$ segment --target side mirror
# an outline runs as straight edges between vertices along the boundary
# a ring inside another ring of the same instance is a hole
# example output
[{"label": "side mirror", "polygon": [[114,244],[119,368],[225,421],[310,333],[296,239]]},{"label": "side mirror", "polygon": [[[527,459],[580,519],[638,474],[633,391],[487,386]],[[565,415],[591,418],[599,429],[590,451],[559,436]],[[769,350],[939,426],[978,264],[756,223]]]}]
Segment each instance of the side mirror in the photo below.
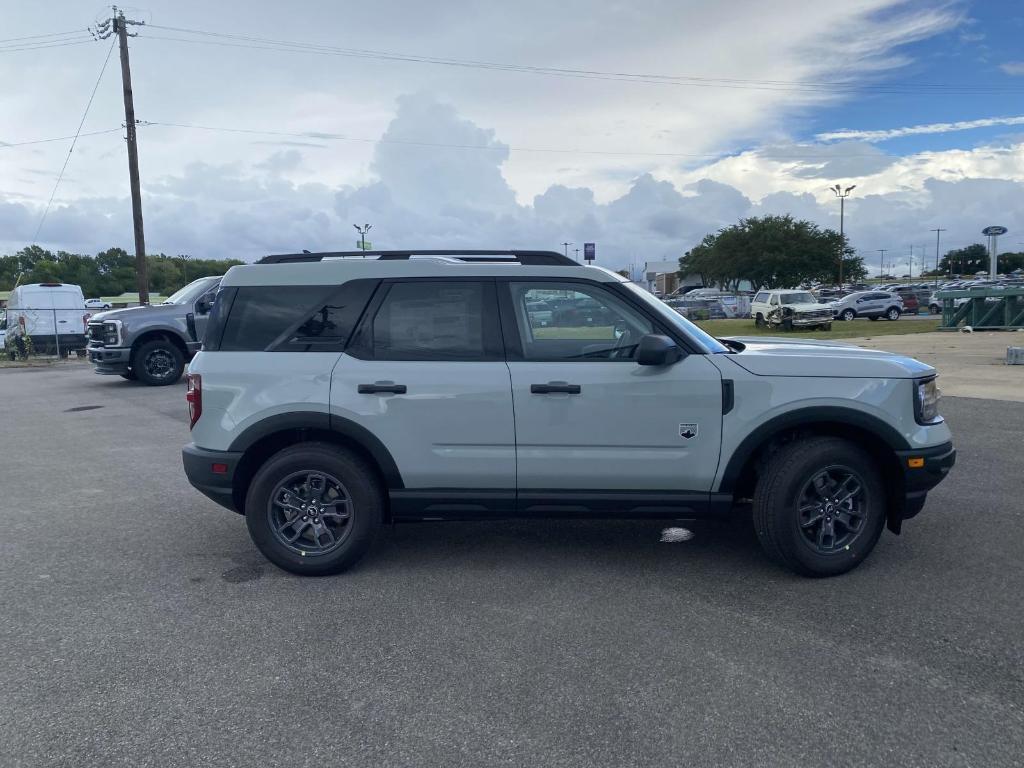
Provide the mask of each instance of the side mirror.
[{"label": "side mirror", "polygon": [[205,298],[201,298],[196,301],[194,309],[196,314],[201,315],[209,314],[212,308],[212,302]]},{"label": "side mirror", "polygon": [[664,366],[673,364],[683,357],[683,353],[674,341],[667,336],[656,334],[647,334],[641,338],[637,347],[636,361],[639,365],[656,366]]}]

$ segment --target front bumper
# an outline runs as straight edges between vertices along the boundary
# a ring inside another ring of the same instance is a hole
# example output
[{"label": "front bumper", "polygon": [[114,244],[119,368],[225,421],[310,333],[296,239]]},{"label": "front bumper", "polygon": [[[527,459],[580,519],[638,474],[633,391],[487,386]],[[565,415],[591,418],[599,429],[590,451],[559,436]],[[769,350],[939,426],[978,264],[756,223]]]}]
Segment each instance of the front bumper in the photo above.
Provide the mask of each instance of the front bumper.
[{"label": "front bumper", "polygon": [[182,456],[185,473],[189,481],[195,488],[220,505],[237,512],[239,508],[235,503],[233,495],[233,480],[237,467],[243,456],[243,452],[216,451],[199,448],[192,442],[182,448]]},{"label": "front bumper", "polygon": [[818,325],[831,323],[833,319],[831,312],[827,314],[823,314],[819,316],[812,316],[796,315],[791,317],[792,323],[795,326]]},{"label": "front bumper", "polygon": [[107,347],[90,342],[87,351],[89,360],[95,367],[95,373],[105,375],[123,374],[128,372],[130,363],[131,349],[126,348]]},{"label": "front bumper", "polygon": [[957,453],[950,441],[938,446],[922,449],[896,452],[903,472],[903,495],[902,504],[891,510],[889,518],[889,528],[898,534],[902,521],[916,516],[924,506],[928,492],[944,479],[955,464]]}]

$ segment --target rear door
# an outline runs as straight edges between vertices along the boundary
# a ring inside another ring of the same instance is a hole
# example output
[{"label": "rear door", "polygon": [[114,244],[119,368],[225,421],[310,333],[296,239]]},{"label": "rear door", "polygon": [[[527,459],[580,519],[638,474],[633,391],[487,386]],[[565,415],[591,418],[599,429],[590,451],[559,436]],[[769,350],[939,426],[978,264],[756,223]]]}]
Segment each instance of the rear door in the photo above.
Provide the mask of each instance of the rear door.
[{"label": "rear door", "polygon": [[[502,321],[511,375],[517,443],[517,476],[521,512],[541,512],[584,499],[573,508],[614,504],[616,495],[632,491],[636,496],[709,492],[717,467],[721,435],[722,391],[720,372],[704,355],[690,354],[672,366],[639,366],[634,359],[637,343],[644,334],[663,332],[655,319],[614,289],[589,281],[553,280],[499,281]],[[598,304],[604,324],[596,325],[579,316],[565,315],[544,327],[533,322],[527,304],[553,296]]]},{"label": "rear door", "polygon": [[424,279],[384,280],[367,310],[353,339],[333,371],[331,387],[331,418],[356,423],[377,437],[393,457],[405,488],[392,493],[393,504],[405,502],[429,513],[448,514],[461,510],[474,513],[512,511],[515,491],[515,439],[510,378],[502,346],[493,279]]}]

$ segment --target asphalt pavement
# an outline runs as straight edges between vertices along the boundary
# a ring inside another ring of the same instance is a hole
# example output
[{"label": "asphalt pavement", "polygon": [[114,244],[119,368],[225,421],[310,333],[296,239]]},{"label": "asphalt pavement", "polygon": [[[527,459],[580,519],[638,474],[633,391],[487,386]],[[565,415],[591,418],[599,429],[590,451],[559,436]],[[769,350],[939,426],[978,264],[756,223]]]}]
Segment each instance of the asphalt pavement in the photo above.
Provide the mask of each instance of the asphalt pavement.
[{"label": "asphalt pavement", "polygon": [[0,764],[7,766],[682,766],[1019,766],[1024,749],[1023,403],[948,398],[942,403],[960,451],[958,465],[900,537],[886,533],[868,561],[848,576],[827,580],[798,579],[768,563],[742,514],[724,522],[690,524],[693,540],[661,544],[659,522],[529,521],[405,525],[382,531],[370,556],[345,576],[304,580],[275,569],[252,547],[242,518],[216,506],[189,487],[180,467],[180,446],[188,440],[183,385],[152,390],[72,363],[56,369],[0,370],[0,402],[4,402],[0,483]]}]

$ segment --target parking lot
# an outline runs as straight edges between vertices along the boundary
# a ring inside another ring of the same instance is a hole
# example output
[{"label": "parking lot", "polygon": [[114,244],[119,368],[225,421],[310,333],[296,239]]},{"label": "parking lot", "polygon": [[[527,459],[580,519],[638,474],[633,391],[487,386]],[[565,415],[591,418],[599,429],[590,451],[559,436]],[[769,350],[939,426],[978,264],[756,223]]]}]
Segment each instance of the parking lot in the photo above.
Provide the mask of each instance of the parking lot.
[{"label": "parking lot", "polygon": [[847,576],[824,581],[796,578],[767,562],[742,511],[726,521],[687,524],[697,535],[687,543],[660,543],[660,522],[547,521],[409,525],[383,530],[370,556],[344,576],[322,579],[296,578],[269,565],[250,543],[243,519],[214,505],[189,486],[181,470],[180,448],[188,439],[183,386],[148,388],[72,365],[0,371],[4,410],[0,560],[0,730],[4,765],[474,766],[805,765],[997,766],[1018,764],[1024,751],[1024,571],[1021,564],[1023,403],[948,397],[942,404],[959,449],[958,465],[900,537],[886,533],[868,562]]}]

